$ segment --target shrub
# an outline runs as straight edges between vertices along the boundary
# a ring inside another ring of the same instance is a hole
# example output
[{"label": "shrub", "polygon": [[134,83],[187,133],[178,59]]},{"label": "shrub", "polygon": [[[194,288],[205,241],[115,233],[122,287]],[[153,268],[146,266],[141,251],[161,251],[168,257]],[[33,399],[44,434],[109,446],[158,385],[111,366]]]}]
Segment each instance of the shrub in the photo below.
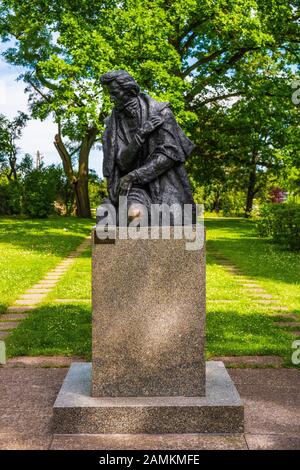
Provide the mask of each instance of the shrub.
[{"label": "shrub", "polygon": [[258,232],[260,236],[271,236],[275,242],[279,243],[283,246],[293,250],[300,250],[300,205],[294,204],[269,204],[261,208],[260,218],[257,223]]},{"label": "shrub", "polygon": [[50,168],[40,168],[42,169],[32,171],[25,176],[24,181],[24,189],[23,208],[25,213],[31,217],[36,218],[42,218],[46,217],[52,213],[54,209],[54,203],[56,192],[56,179],[54,174]]},{"label": "shrub", "polygon": [[295,205],[291,206],[282,207],[276,210],[273,226],[273,231],[272,236],[274,240],[282,245],[287,247],[293,250],[300,250],[300,206]]},{"label": "shrub", "polygon": [[0,176],[0,215],[9,215],[20,214],[21,210],[21,200],[22,188],[19,182],[14,180],[10,181],[7,179],[6,175],[2,175],[4,176]]}]

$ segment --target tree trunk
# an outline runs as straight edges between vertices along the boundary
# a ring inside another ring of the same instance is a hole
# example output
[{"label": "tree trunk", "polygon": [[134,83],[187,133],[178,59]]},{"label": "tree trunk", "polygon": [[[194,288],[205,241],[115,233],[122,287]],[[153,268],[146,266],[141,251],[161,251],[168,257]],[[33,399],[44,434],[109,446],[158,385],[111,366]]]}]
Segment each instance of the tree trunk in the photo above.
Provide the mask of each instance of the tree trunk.
[{"label": "tree trunk", "polygon": [[91,214],[89,196],[88,189],[89,157],[90,151],[95,141],[97,134],[97,128],[90,128],[83,140],[80,148],[79,157],[79,172],[77,181],[75,185],[75,189],[77,205],[77,212],[79,217],[90,218]]},{"label": "tree trunk", "polygon": [[75,176],[73,169],[71,156],[67,150],[61,138],[60,134],[56,134],[54,144],[62,160],[64,171],[68,179],[70,186],[72,186],[74,192],[76,204],[76,214],[78,217],[89,218],[91,217],[90,205],[88,189],[88,175],[89,169],[88,167],[90,151],[95,141],[97,133],[97,129],[93,128],[88,131],[81,144],[79,155],[79,167],[78,176]]},{"label": "tree trunk", "polygon": [[256,192],[256,182],[257,178],[256,171],[256,156],[254,153],[252,156],[251,162],[251,166],[248,183],[247,195],[245,211],[245,217],[249,217],[251,214],[253,207],[253,202]]}]

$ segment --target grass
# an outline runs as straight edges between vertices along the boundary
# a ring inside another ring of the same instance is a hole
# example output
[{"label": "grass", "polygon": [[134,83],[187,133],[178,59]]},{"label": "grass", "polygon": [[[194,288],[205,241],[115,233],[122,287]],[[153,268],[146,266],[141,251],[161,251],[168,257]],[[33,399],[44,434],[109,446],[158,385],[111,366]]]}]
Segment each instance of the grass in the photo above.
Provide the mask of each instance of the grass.
[{"label": "grass", "polygon": [[258,281],[268,292],[281,299],[282,303],[296,313],[300,314],[300,253],[283,250],[278,245],[274,244],[267,239],[257,237],[254,221],[242,219],[210,219],[206,221],[206,226],[209,234],[207,248],[214,248],[219,250],[243,271],[242,272]]},{"label": "grass", "polygon": [[[91,291],[91,252],[90,247],[75,259],[74,263],[46,299],[18,328],[14,330],[7,340],[8,357],[23,355],[31,356],[42,355],[64,355],[69,356],[78,355],[90,359],[91,355],[91,301],[81,302],[82,299],[90,299]],[[55,299],[73,299],[71,303],[57,303]]]},{"label": "grass", "polygon": [[52,268],[81,242],[83,238],[89,234],[92,224],[92,220],[79,219],[75,219],[71,217],[55,217],[43,220],[34,220],[18,218],[6,218],[0,217],[0,314],[4,312],[7,307],[13,303],[16,298],[28,288],[38,281],[48,270]]},{"label": "grass", "polygon": [[[292,353],[291,344],[296,338],[290,334],[289,330],[278,328],[268,307],[260,304],[237,282],[235,277],[220,266],[210,253],[210,249],[215,248],[223,253],[238,266],[248,276],[257,280],[266,290],[281,299],[283,305],[287,305],[294,313],[299,313],[299,254],[281,251],[279,247],[256,237],[253,222],[239,219],[214,219],[206,221],[207,233],[207,314],[206,347],[207,357],[223,355],[277,355],[282,357],[287,365],[291,365],[290,358]],[[81,255],[42,305],[35,311],[11,334],[7,341],[8,352],[10,356],[23,355],[53,355],[57,354],[70,355],[80,355],[91,359],[91,301],[81,302],[90,298],[91,272],[90,248]],[[74,299],[71,303],[59,304],[54,301],[58,299]]]}]

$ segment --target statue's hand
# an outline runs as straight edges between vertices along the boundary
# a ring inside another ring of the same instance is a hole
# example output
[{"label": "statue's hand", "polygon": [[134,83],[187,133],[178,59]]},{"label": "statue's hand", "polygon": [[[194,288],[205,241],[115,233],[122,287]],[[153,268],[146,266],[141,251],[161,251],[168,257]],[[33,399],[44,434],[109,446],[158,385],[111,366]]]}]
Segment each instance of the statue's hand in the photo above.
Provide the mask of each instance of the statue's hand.
[{"label": "statue's hand", "polygon": [[149,120],[145,122],[141,129],[141,133],[144,137],[145,136],[151,133],[158,127],[163,123],[163,117],[159,115],[154,115],[156,116],[152,116]]},{"label": "statue's hand", "polygon": [[131,188],[133,183],[135,180],[136,179],[134,174],[130,173],[120,179],[119,183],[118,190],[119,195],[124,196],[126,195],[127,196]]}]

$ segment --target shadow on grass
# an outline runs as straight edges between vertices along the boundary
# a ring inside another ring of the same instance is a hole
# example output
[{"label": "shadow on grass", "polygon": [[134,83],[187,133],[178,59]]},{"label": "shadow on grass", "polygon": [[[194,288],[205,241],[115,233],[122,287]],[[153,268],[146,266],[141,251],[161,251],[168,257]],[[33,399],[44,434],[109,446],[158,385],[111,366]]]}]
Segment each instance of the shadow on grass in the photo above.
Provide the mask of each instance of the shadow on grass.
[{"label": "shadow on grass", "polygon": [[292,335],[278,328],[272,318],[260,313],[252,313],[251,315],[238,313],[232,310],[224,312],[217,309],[211,309],[207,316],[206,339],[206,349],[208,356],[224,356],[228,355],[232,356],[249,355],[277,355],[289,360],[293,352],[291,346],[294,339]]},{"label": "shadow on grass", "polygon": [[53,355],[59,355],[72,356],[74,355],[83,356],[90,361],[91,355],[91,310],[90,305],[72,303],[72,304],[53,305],[53,304],[40,307],[35,311],[26,319],[22,321],[19,327],[12,331],[11,335],[7,339],[7,352],[9,357],[22,356]]},{"label": "shadow on grass", "polygon": [[64,256],[67,252],[72,250],[82,241],[82,237],[88,235],[94,223],[93,219],[77,219],[74,217],[52,217],[48,219],[36,219],[6,218],[1,217],[0,220],[0,232],[1,242],[9,244],[24,249],[41,253],[51,253],[60,256]]},{"label": "shadow on grass", "polygon": [[[268,240],[257,236],[253,222],[247,220],[225,219],[215,219],[207,221],[208,235],[208,239],[207,246],[208,250],[215,248],[237,266],[245,275],[256,276],[276,281],[281,281],[292,284],[300,284],[300,253],[286,250]],[[218,264],[213,257],[208,256],[207,264]],[[209,236],[209,230],[216,230],[216,233]]]}]

